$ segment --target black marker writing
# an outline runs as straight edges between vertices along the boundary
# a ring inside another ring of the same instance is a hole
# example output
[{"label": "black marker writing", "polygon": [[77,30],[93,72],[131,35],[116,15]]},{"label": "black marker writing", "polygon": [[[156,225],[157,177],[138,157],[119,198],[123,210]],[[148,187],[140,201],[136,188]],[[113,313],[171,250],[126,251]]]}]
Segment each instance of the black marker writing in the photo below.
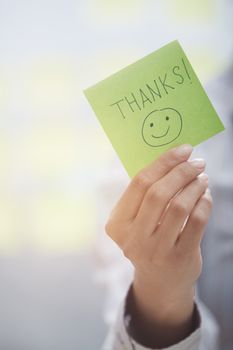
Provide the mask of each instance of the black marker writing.
[{"label": "black marker writing", "polygon": [[153,104],[156,104],[159,100],[168,95],[174,93],[175,90],[182,85],[187,81],[192,82],[191,77],[187,68],[184,58],[181,58],[181,63],[173,66],[164,73],[156,77],[152,77],[152,82],[146,81],[144,85],[139,87],[136,91],[129,91],[129,94],[119,99],[115,102],[110,105],[110,107],[117,108],[119,115],[125,119],[130,113],[134,113],[143,109]]}]

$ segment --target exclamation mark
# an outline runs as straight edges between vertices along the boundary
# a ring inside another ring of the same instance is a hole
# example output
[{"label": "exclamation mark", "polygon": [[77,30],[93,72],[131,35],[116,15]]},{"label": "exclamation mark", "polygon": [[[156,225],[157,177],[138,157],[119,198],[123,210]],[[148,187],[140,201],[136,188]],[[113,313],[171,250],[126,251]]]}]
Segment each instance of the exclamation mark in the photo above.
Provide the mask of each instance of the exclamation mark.
[{"label": "exclamation mark", "polygon": [[192,84],[191,78],[189,74],[188,70],[185,63],[184,59],[182,57],[182,62],[186,73],[188,78],[189,79],[191,84]]}]

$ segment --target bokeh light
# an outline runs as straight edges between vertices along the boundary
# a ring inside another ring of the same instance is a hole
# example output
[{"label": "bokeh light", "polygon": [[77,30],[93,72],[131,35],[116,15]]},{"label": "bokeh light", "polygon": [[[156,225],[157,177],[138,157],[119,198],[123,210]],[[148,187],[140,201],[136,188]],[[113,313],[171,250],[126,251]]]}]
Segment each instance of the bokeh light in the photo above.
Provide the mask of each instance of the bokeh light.
[{"label": "bokeh light", "polygon": [[62,1],[58,3],[54,1],[30,2],[23,0],[19,3],[13,0],[7,3],[1,3],[0,40],[0,110],[1,114],[0,147],[1,190],[0,223],[0,250],[26,250],[67,252],[91,247],[97,233],[94,228],[97,214],[96,201],[100,179],[107,166],[115,156],[115,152],[95,117],[83,94],[84,89],[154,50],[169,41],[178,38],[183,45],[196,71],[204,83],[219,72],[227,65],[232,47],[229,31],[224,19],[228,9],[226,1],[214,0],[194,1],[174,0],[154,1],[126,0],[110,1],[104,0],[90,1]]}]

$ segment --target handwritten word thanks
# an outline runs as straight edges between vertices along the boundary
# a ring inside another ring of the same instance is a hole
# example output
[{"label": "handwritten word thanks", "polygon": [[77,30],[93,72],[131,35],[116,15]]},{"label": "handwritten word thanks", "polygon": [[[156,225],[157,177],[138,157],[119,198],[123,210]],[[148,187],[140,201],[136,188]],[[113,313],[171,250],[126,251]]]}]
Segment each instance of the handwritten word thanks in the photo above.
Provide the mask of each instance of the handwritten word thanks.
[{"label": "handwritten word thanks", "polygon": [[150,104],[156,103],[165,96],[172,92],[179,86],[183,84],[187,79],[191,84],[191,78],[186,66],[184,59],[182,57],[180,65],[172,66],[170,70],[163,74],[158,76],[151,82],[146,82],[144,86],[133,92],[130,92],[128,96],[124,96],[109,106],[118,110],[120,116],[125,119],[129,111],[130,112],[135,113],[133,112],[143,109]]}]

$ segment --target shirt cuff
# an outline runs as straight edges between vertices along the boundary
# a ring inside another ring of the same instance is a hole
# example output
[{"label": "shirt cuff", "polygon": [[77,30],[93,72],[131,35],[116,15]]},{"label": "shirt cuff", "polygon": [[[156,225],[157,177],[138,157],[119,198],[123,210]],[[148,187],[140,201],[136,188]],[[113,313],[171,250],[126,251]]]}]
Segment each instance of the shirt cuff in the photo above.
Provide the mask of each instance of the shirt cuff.
[{"label": "shirt cuff", "polygon": [[[126,314],[127,304],[127,298],[129,294],[130,288],[125,299],[121,304],[118,314],[116,322],[109,334],[108,340],[105,344],[105,347],[101,350],[157,350],[154,348],[149,348],[141,345],[130,336],[129,328],[130,322],[130,316]],[[178,343],[163,349],[166,350],[198,350],[200,346],[201,338],[201,319],[200,312],[196,303],[195,304],[195,310],[197,319],[196,326],[193,332],[187,337]]]}]

